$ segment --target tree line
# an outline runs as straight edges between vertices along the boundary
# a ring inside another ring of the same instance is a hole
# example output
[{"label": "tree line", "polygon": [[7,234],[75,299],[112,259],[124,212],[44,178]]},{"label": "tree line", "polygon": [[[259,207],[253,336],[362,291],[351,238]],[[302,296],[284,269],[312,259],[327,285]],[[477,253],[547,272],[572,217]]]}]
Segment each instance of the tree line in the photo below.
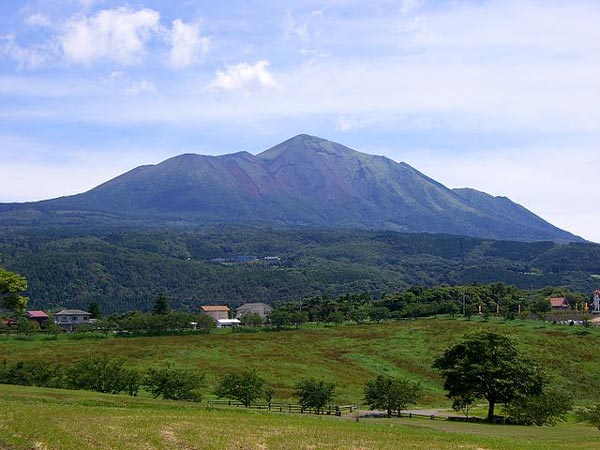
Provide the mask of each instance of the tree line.
[{"label": "tree line", "polygon": [[[223,227],[216,229],[178,231],[105,229],[94,234],[71,229],[51,230],[0,229],[0,264],[27,277],[29,281],[28,294],[36,308],[62,305],[82,309],[92,302],[98,302],[106,313],[140,310],[149,311],[151,300],[163,289],[177,309],[190,309],[198,297],[237,304],[248,298],[268,303],[324,294],[335,297],[351,292],[367,292],[375,298],[416,285],[434,286],[446,283],[452,285],[501,281],[524,288],[541,288],[548,285],[559,286],[582,292],[590,292],[598,287],[590,274],[600,273],[600,246],[592,244],[521,243],[484,240],[466,237],[343,230],[275,230],[234,227]],[[248,254],[263,256],[274,255],[281,258],[281,263],[273,267],[248,264],[223,265],[210,262],[214,258],[225,258]]]}]

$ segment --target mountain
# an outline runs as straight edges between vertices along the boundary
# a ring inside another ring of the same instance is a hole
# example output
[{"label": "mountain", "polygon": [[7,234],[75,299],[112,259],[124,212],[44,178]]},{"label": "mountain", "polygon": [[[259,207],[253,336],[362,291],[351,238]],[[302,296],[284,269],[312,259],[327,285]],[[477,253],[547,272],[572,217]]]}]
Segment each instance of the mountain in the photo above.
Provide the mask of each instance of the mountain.
[{"label": "mountain", "polygon": [[202,225],[220,223],[267,224],[271,226],[298,226],[344,228],[383,229],[414,233],[442,233],[505,240],[575,242],[583,240],[550,224],[521,206],[503,197],[495,197],[470,189],[449,189],[405,163],[397,163],[385,157],[365,154],[336,143],[308,135],[299,135],[256,155],[244,152],[220,156],[184,154],[155,165],[141,166],[82,194],[34,203],[0,205],[0,224],[81,224],[120,223]]}]

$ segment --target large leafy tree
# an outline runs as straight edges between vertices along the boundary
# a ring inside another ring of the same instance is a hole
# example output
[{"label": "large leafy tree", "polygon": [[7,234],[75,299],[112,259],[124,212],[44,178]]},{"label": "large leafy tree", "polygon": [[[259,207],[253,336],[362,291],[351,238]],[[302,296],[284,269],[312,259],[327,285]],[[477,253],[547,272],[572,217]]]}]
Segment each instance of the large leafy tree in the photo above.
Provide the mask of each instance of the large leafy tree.
[{"label": "large leafy tree", "polygon": [[416,404],[420,395],[421,387],[419,383],[402,378],[394,378],[380,375],[367,383],[364,392],[365,402],[373,409],[385,409],[389,418],[393,413],[397,413],[400,418],[402,408],[404,410],[407,406]]},{"label": "large leafy tree", "polygon": [[532,362],[521,356],[512,340],[505,336],[489,332],[479,332],[466,337],[463,341],[449,348],[434,360],[433,367],[440,371],[445,380],[444,387],[448,392],[448,397],[455,399],[460,398],[485,399],[488,403],[488,412],[487,417],[489,421],[493,420],[495,405],[500,404],[507,404],[520,397],[541,394],[546,381],[543,372]]},{"label": "large leafy tree", "polygon": [[15,273],[6,270],[0,267],[0,308],[4,308],[16,312],[24,311],[26,307],[28,299],[21,294],[27,290],[27,280],[23,277]]}]

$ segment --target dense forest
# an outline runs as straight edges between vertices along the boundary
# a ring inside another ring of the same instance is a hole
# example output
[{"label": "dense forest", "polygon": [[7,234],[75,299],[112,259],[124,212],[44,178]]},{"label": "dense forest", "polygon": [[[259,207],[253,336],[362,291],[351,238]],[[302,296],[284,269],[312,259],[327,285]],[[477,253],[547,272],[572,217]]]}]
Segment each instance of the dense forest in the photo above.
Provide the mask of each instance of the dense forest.
[{"label": "dense forest", "polygon": [[588,243],[557,244],[550,242],[524,243],[442,235],[368,231],[297,229],[271,229],[255,227],[208,227],[197,229],[136,229],[108,228],[101,230],[3,228],[0,232],[0,265],[25,276],[29,283],[30,306],[50,309],[64,307],[84,308],[96,301],[105,313],[133,310],[149,311],[160,291],[168,297],[173,308],[191,310],[202,304],[219,302],[234,306],[249,301],[278,303],[321,295],[334,296],[362,293],[378,298],[416,286],[424,286],[503,282],[524,289],[537,289],[552,285],[587,294],[600,286],[600,245]]}]

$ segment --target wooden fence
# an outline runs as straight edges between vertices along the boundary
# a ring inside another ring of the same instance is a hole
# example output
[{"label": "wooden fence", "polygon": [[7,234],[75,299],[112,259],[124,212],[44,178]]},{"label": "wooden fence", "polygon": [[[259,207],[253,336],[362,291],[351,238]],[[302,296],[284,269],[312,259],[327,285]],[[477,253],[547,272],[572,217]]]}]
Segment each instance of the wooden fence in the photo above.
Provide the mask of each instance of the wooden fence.
[{"label": "wooden fence", "polygon": [[[300,405],[288,403],[271,402],[273,403],[253,403],[246,408],[278,412],[282,412],[306,414],[316,414],[335,415],[340,416],[344,413],[350,413],[356,410],[356,405],[328,405],[323,408],[322,412],[318,412],[313,409],[304,408]],[[247,407],[240,402],[232,400],[207,400],[207,406],[234,407]]]}]

